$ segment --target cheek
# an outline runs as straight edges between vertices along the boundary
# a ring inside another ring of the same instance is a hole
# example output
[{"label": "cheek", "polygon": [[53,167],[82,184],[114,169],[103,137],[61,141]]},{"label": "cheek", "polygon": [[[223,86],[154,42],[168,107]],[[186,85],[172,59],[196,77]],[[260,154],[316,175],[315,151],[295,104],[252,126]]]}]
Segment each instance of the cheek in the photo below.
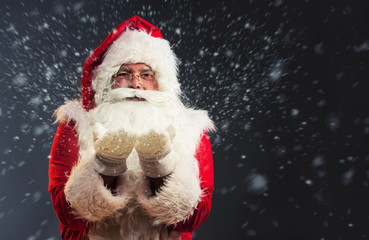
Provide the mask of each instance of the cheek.
[{"label": "cheek", "polygon": [[158,83],[157,80],[156,81],[150,82],[148,82],[144,88],[144,89],[149,90],[153,90],[158,91],[159,89]]},{"label": "cheek", "polygon": [[127,88],[128,86],[128,82],[121,80],[118,79],[114,82],[113,87],[114,88]]}]

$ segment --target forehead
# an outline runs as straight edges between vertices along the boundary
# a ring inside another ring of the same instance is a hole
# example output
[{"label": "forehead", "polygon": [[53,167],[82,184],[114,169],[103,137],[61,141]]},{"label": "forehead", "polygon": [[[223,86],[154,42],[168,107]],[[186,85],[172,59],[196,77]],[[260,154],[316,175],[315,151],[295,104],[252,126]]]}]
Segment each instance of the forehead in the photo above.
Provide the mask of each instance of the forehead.
[{"label": "forehead", "polygon": [[123,69],[133,71],[151,70],[152,70],[151,67],[146,64],[142,63],[136,63],[134,64],[123,64],[120,66],[120,70]]}]

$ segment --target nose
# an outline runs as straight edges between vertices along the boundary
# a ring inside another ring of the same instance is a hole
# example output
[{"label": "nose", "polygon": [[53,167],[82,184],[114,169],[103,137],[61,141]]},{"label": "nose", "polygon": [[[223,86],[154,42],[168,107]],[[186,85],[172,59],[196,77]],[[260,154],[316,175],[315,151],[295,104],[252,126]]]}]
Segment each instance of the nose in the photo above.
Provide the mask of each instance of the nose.
[{"label": "nose", "polygon": [[142,87],[140,82],[139,75],[133,75],[132,78],[131,88],[137,89],[141,89]]}]

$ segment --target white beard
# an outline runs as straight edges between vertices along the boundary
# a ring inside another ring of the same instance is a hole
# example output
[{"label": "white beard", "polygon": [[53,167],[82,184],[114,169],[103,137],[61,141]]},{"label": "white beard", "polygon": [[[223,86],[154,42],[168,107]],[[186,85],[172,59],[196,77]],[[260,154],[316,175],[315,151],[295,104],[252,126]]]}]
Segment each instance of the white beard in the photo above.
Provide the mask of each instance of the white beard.
[{"label": "white beard", "polygon": [[[158,132],[167,130],[166,129],[170,126],[176,125],[183,116],[184,107],[177,97],[164,92],[154,91],[147,90],[147,91],[124,88],[121,88],[112,90],[105,94],[104,102],[91,111],[92,121],[92,125],[100,123],[109,131],[116,131],[122,129],[136,135],[140,135],[149,132],[150,130],[154,130]],[[133,97],[136,97],[145,99],[145,101],[138,101],[126,100]]]}]

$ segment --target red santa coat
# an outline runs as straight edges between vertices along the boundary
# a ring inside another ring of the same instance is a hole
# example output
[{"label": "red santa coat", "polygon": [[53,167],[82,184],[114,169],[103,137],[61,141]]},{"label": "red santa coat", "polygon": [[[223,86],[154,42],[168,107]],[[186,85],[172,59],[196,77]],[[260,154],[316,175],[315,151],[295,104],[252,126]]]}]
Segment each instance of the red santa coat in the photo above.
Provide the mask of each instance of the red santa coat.
[{"label": "red santa coat", "polygon": [[[60,224],[62,239],[84,239],[86,234],[91,226],[90,222],[77,214],[66,199],[65,190],[65,186],[69,180],[69,176],[73,167],[77,164],[80,156],[80,146],[74,122],[79,119],[74,119],[73,116],[65,116],[73,121],[65,121],[60,124],[55,136],[50,156],[49,173],[49,191],[51,195],[54,208],[57,215],[60,220]],[[213,166],[212,153],[209,139],[204,127],[203,132],[199,137],[195,157],[197,161],[199,173],[199,182],[202,192],[201,199],[194,208],[192,214],[185,219],[172,225],[172,228],[180,232],[182,239],[192,239],[192,232],[204,222],[210,212],[211,203],[211,199],[213,191]],[[91,86],[92,78],[92,71],[100,64],[107,49],[111,44],[126,28],[129,23],[132,28],[141,28],[150,29],[153,37],[161,37],[159,29],[140,18],[136,16],[119,25],[96,50],[91,55],[87,60],[85,64],[82,79],[82,99],[84,110],[87,112],[94,107],[94,91]]]}]

